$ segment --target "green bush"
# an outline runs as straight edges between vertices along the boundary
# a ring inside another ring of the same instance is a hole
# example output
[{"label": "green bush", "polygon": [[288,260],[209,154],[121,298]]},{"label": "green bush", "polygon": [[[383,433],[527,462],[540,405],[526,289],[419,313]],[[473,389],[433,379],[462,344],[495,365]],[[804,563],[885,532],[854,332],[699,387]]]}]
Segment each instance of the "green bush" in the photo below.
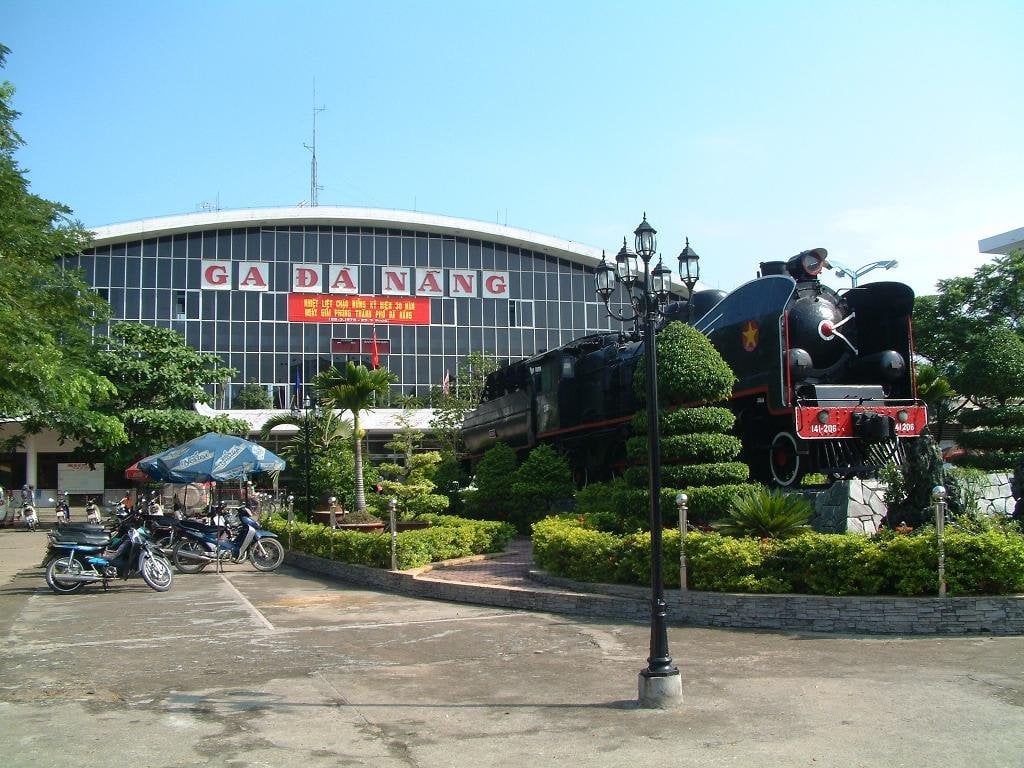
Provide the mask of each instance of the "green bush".
[{"label": "green bush", "polygon": [[[749,467],[743,462],[719,462],[715,463],[684,465],[663,465],[662,470],[662,480],[665,485],[674,488],[689,488],[693,486],[732,484],[742,484],[749,478]],[[647,466],[629,467],[624,475],[638,486],[647,481]]]},{"label": "green bush", "polygon": [[567,460],[550,445],[542,444],[535,447],[511,477],[510,491],[513,503],[513,511],[508,518],[522,534],[529,533],[532,523],[550,514],[560,502],[572,499],[574,488],[571,469]]},{"label": "green bush", "polygon": [[[515,534],[514,528],[508,523],[493,521],[480,521],[441,515],[424,515],[434,524],[428,528],[399,532],[396,537],[396,554],[400,570],[422,566],[434,562],[477,554],[501,551]],[[327,525],[294,522],[291,529],[292,548],[305,553],[342,562],[380,568],[390,568],[390,535],[384,534],[330,529]],[[287,544],[288,524],[285,519],[274,515],[267,523],[266,528],[276,533]]]},{"label": "green bush", "polygon": [[[685,407],[674,410],[662,409],[659,413],[659,429],[664,434],[684,434],[704,432],[714,432],[727,433],[731,431],[735,422],[735,415],[727,408],[707,406],[689,408]],[[646,410],[636,412],[632,420],[632,426],[635,432],[646,434],[648,422]]]},{"label": "green bush", "polygon": [[[829,595],[894,594],[912,596],[937,594],[937,548],[934,531],[923,530],[910,536],[890,532],[871,538],[858,534],[806,534],[783,540],[727,537],[717,533],[689,532],[685,542],[690,586],[696,590],[765,593],[796,592]],[[583,581],[648,584],[650,577],[650,534],[644,531],[621,535],[590,529],[586,517],[549,517],[533,526],[534,557],[538,565],[553,574]],[[947,585],[950,594],[1007,594],[1024,592],[1024,536],[1014,532],[988,531],[977,535],[951,531],[945,536]],[[663,534],[663,579],[667,586],[678,584],[679,531],[670,529]]]},{"label": "green bush", "polygon": [[515,512],[515,506],[509,491],[509,486],[517,467],[516,453],[504,443],[498,443],[484,452],[476,468],[475,482],[476,490],[464,496],[464,511],[469,517],[486,520],[506,520]]},{"label": "green bush", "polygon": [[728,536],[782,539],[794,537],[809,530],[808,522],[813,514],[813,506],[801,496],[760,487],[752,487],[746,491],[735,496],[724,518],[711,524],[714,529]]},{"label": "green bush", "polygon": [[[713,433],[691,433],[680,435],[665,435],[661,437],[661,457],[664,462],[705,462],[712,463],[734,460],[743,448],[740,439],[732,435]],[[627,439],[627,456],[634,461],[647,462],[648,442],[646,436],[635,436]]]},{"label": "green bush", "polygon": [[1024,459],[1024,453],[1016,453],[993,452],[982,454],[963,454],[954,456],[949,460],[957,466],[977,469],[986,472],[1012,472],[1015,466]]},{"label": "green bush", "polygon": [[1013,426],[1019,427],[1024,426],[1024,406],[1014,405],[960,411],[955,419],[967,429],[992,426],[996,427]]},{"label": "green bush", "polygon": [[[730,396],[735,378],[732,371],[704,334],[689,325],[679,322],[670,322],[656,335],[657,373],[657,385],[660,404],[679,404],[696,401],[713,402],[725,400]],[[646,366],[639,365],[634,376],[634,389],[641,402],[646,399]]]}]

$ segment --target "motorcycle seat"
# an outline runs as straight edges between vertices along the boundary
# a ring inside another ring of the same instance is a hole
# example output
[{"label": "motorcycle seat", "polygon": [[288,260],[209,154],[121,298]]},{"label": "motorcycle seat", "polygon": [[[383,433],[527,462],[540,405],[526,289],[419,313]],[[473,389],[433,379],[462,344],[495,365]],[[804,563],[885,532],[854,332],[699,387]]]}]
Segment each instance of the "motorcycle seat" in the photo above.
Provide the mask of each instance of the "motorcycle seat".
[{"label": "motorcycle seat", "polygon": [[175,518],[164,515],[155,515],[150,517],[149,518],[149,523],[155,527],[168,529],[178,524],[180,522]]},{"label": "motorcycle seat", "polygon": [[60,526],[60,531],[75,532],[82,532],[98,534],[106,534],[106,529],[102,525],[91,523],[68,523]]},{"label": "motorcycle seat", "polygon": [[206,534],[216,534],[223,530],[222,526],[210,525],[192,520],[183,520],[178,522],[181,527],[201,533]]},{"label": "motorcycle seat", "polygon": [[65,535],[53,535],[53,542],[55,545],[64,544],[72,544],[94,546],[103,546],[110,542],[110,536],[105,534],[93,534],[81,532],[69,532]]}]

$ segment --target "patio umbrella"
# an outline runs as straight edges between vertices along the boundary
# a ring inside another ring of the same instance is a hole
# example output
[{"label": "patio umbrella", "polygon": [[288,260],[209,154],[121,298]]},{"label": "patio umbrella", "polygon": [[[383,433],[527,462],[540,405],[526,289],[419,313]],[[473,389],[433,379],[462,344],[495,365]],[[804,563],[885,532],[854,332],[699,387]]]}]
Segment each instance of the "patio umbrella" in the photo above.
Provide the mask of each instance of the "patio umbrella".
[{"label": "patio umbrella", "polygon": [[208,433],[204,435],[140,461],[138,468],[151,477],[168,482],[184,483],[246,479],[251,475],[271,471],[279,471],[285,468],[285,461],[263,447],[242,438],[214,433]]},{"label": "patio umbrella", "polygon": [[159,478],[152,476],[140,468],[139,465],[142,460],[133,464],[125,470],[125,478],[134,482],[146,482],[152,480],[158,480]]}]

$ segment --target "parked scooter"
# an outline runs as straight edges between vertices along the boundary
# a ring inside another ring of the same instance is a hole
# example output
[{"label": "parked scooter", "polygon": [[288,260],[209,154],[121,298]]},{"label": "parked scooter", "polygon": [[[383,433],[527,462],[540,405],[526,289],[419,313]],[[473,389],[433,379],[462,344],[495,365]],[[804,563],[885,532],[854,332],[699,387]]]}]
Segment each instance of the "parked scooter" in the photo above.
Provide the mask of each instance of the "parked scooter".
[{"label": "parked scooter", "polygon": [[98,525],[102,522],[101,514],[99,506],[91,496],[87,501],[85,508],[85,511],[87,522]]},{"label": "parked scooter", "polygon": [[[71,521],[70,507],[67,501],[66,495],[60,491],[55,505],[56,521],[58,526],[69,524]],[[48,500],[54,502],[53,497]]]},{"label": "parked scooter", "polygon": [[56,594],[69,594],[79,591],[84,584],[101,582],[105,590],[112,578],[126,579],[137,574],[154,590],[162,592],[170,589],[173,578],[170,562],[151,545],[143,527],[141,516],[134,515],[125,519],[113,538],[85,530],[67,530],[58,532],[51,540],[50,547],[65,553],[52,559],[46,565],[46,582]]},{"label": "parked scooter", "polygon": [[28,530],[35,531],[38,525],[38,519],[34,505],[27,503],[23,503],[21,511],[21,518]]},{"label": "parked scooter", "polygon": [[207,525],[187,520],[180,521],[180,531],[183,538],[174,548],[172,558],[175,565],[181,573],[197,573],[211,563],[217,563],[219,567],[223,562],[240,563],[248,559],[258,571],[272,571],[280,566],[284,558],[284,549],[274,533],[261,529],[248,508],[243,506],[238,512],[239,529],[232,539],[228,528],[220,525]]}]

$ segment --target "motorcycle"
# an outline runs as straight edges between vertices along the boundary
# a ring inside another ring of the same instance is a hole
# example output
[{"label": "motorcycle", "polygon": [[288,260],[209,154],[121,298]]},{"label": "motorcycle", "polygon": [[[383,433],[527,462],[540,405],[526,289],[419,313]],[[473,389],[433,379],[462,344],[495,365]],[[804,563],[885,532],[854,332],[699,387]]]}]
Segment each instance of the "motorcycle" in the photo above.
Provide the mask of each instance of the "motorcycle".
[{"label": "motorcycle", "polygon": [[54,535],[50,542],[50,548],[64,553],[50,560],[46,567],[46,582],[55,594],[71,594],[80,590],[85,584],[101,582],[105,591],[109,586],[109,580],[116,578],[127,579],[137,573],[150,588],[162,593],[170,589],[173,579],[170,562],[150,544],[141,520],[137,517],[125,520],[114,537],[88,530],[67,530]]},{"label": "motorcycle", "polygon": [[85,508],[85,511],[87,522],[94,524],[101,524],[102,520],[99,506],[96,503],[94,499],[90,497],[87,501]]},{"label": "motorcycle", "polygon": [[239,563],[248,560],[259,571],[272,571],[280,566],[284,558],[284,549],[274,533],[261,529],[248,508],[243,506],[238,512],[239,526],[235,535],[231,536],[227,527],[218,525],[209,525],[187,520],[179,521],[182,538],[173,550],[172,560],[180,572],[190,574],[199,572],[211,563],[216,563],[219,569],[224,562]]},{"label": "motorcycle", "polygon": [[[56,522],[58,526],[69,524],[71,522],[70,507],[65,497],[61,495],[55,506]],[[54,503],[54,499],[50,498],[49,501]]]},{"label": "motorcycle", "polygon": [[34,506],[26,502],[22,505],[21,516],[23,521],[29,531],[36,531],[38,524],[38,518]]}]

